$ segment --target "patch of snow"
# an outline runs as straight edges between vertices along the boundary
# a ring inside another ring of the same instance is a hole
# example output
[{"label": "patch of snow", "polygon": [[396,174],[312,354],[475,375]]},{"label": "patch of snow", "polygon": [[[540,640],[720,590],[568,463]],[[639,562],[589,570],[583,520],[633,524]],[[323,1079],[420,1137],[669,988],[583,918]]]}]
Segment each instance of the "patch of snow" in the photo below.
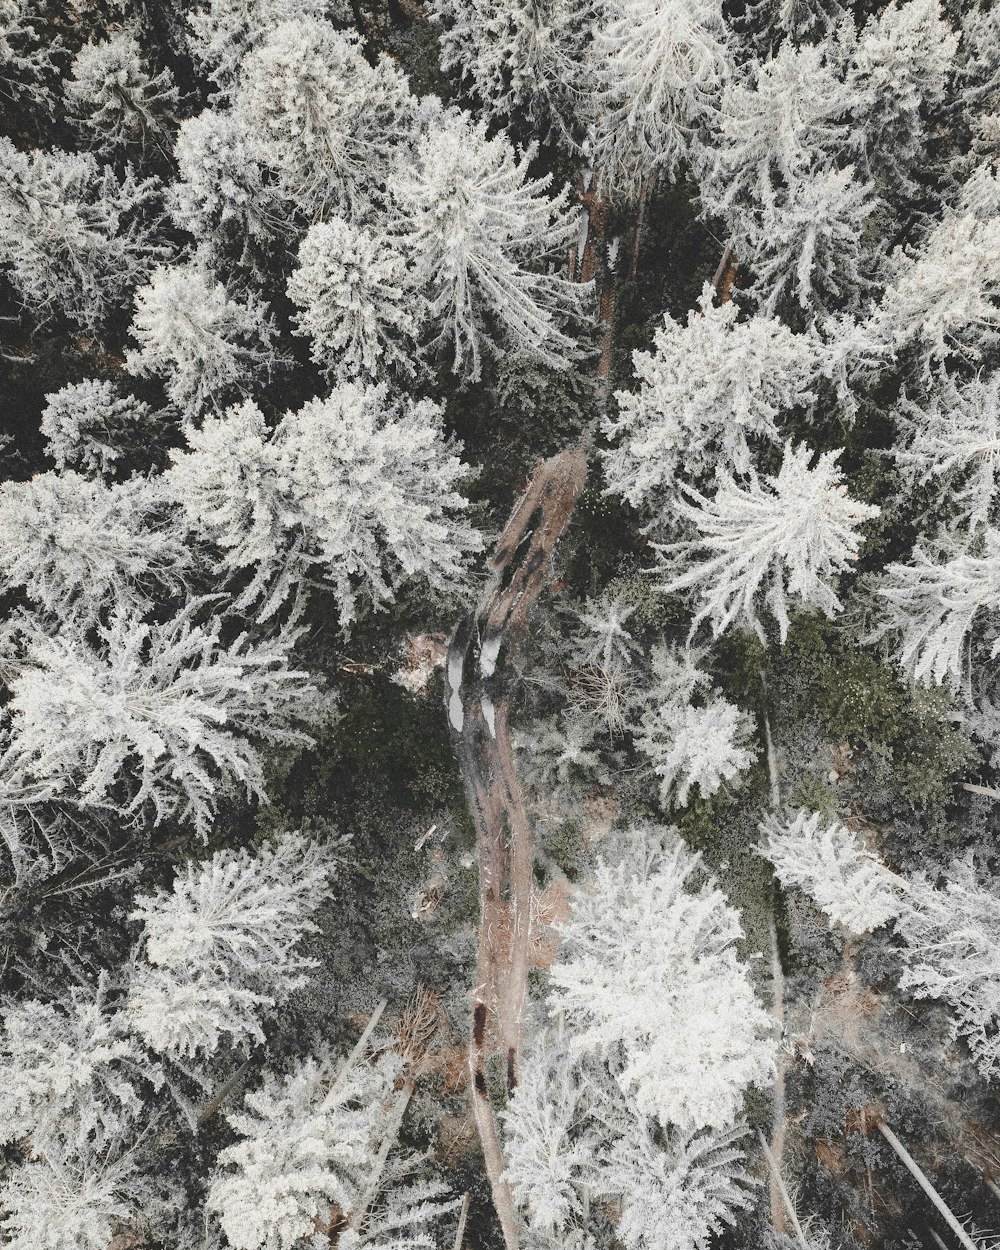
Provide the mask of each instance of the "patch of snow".
[{"label": "patch of snow", "polygon": [[453,729],[458,733],[462,732],[464,725],[464,710],[460,696],[457,690],[453,690],[450,696],[448,708],[449,714],[449,719]]},{"label": "patch of snow", "polygon": [[495,708],[490,698],[487,694],[483,694],[480,701],[482,711],[490,733],[491,738],[496,739],[495,724]]},{"label": "patch of snow", "polygon": [[480,671],[483,677],[490,677],[494,674],[497,660],[502,643],[502,635],[497,635],[483,642],[480,652]]}]

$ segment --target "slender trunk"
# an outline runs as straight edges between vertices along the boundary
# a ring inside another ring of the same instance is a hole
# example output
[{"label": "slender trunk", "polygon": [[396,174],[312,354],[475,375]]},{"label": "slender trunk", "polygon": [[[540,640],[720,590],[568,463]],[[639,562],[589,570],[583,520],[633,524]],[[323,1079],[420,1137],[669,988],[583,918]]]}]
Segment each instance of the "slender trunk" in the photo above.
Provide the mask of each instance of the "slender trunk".
[{"label": "slender trunk", "polygon": [[387,1000],[383,999],[377,1006],[361,1036],[342,1066],[329,1092],[334,1093],[341,1089],[348,1074],[362,1056],[373,1033],[387,1005]]},{"label": "slender trunk", "polygon": [[453,1250],[462,1250],[463,1242],[469,1207],[469,1194],[467,1190],[463,1197],[462,1205]]},{"label": "slender trunk", "polygon": [[781,1198],[791,1226],[798,1241],[803,1250],[809,1250],[804,1234],[777,1164],[762,1132],[758,1129],[758,1136],[773,1178]]},{"label": "slender trunk", "polygon": [[963,783],[962,788],[966,791],[995,799],[1000,799],[1000,792],[996,789],[973,783]]},{"label": "slender trunk", "polygon": [[248,1075],[253,1065],[253,1060],[248,1058],[226,1082],[205,1106],[199,1115],[197,1121],[198,1128],[202,1127],[212,1119],[226,1100],[243,1082]]},{"label": "slender trunk", "polygon": [[977,1250],[975,1243],[941,1197],[929,1179],[889,1127],[879,1120],[877,1127],[894,1152],[927,1195],[935,1207],[966,1250]]}]

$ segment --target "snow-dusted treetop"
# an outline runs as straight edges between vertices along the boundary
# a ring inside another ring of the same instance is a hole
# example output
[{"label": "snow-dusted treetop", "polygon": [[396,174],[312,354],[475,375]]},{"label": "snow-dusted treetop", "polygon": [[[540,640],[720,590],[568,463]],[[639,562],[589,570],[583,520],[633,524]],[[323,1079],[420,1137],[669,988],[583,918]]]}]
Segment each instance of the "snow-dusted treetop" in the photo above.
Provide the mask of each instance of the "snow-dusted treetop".
[{"label": "snow-dusted treetop", "polygon": [[175,593],[183,588],[191,555],[172,530],[164,499],[155,485],[139,477],[117,486],[70,471],[41,473],[26,482],[7,482],[0,485],[0,576],[7,587],[22,587],[41,609],[67,624],[73,616],[91,621],[105,608],[147,607],[154,590],[164,588]]},{"label": "snow-dusted treetop", "polygon": [[737,958],[735,945],[742,933],[738,916],[714,882],[703,878],[700,862],[672,832],[663,837],[661,850],[655,844],[657,835],[649,829],[646,863],[599,864],[591,890],[576,897],[571,918],[562,928],[563,946],[551,973],[552,1011],[564,1011],[574,1034],[573,1045],[580,1053],[606,1055],[622,1047],[626,1061],[617,1079],[643,1113],[683,1129],[727,1125],[735,1119],[747,1084],[767,1081],[771,1068],[768,1014],[757,1001],[745,966]]},{"label": "snow-dusted treetop", "polygon": [[46,405],[41,414],[40,429],[46,444],[46,452],[55,462],[58,469],[72,468],[91,476],[114,476],[118,462],[126,452],[149,442],[151,410],[148,405],[132,396],[122,394],[111,381],[87,379],[81,382],[69,384],[46,396]]},{"label": "snow-dusted treetop", "polygon": [[903,398],[894,415],[901,437],[891,451],[906,485],[932,485],[948,515],[973,527],[984,525],[993,517],[1000,480],[1000,373],[961,380],[942,371],[935,380],[930,394],[924,402]]},{"label": "snow-dusted treetop", "polygon": [[692,787],[697,785],[700,796],[708,797],[717,792],[723,784],[735,782],[753,762],[757,753],[753,745],[755,727],[752,718],[721,696],[715,695],[699,706],[664,703],[654,705],[642,718],[636,736],[636,747],[651,760],[655,772],[660,779],[660,800],[663,807],[686,806]]},{"label": "snow-dusted treetop", "polygon": [[921,249],[911,256],[895,256],[898,274],[864,327],[865,336],[889,355],[915,344],[926,362],[946,360],[951,355],[975,359],[1000,338],[1000,217],[984,219],[972,213],[951,213],[932,227]]},{"label": "snow-dusted treetop", "polygon": [[981,885],[973,864],[967,859],[951,863],[941,890],[923,876],[911,879],[909,902],[897,925],[906,943],[905,966],[899,985],[917,997],[938,999],[948,1004],[953,1012],[952,1034],[964,1036],[983,1075],[991,1078],[1000,1066],[1000,977],[995,956],[1000,936],[1000,902],[992,885]]},{"label": "snow-dusted treetop", "polygon": [[[415,165],[399,175],[393,190],[408,224],[408,244],[415,261],[414,282],[428,296],[430,321],[438,333],[434,345],[454,353],[454,368],[477,377],[483,349],[513,350],[535,358],[554,368],[563,367],[575,353],[575,345],[560,327],[565,316],[580,310],[591,289],[562,277],[566,251],[578,227],[567,206],[568,186],[552,199],[547,192],[553,176],[532,180],[528,174],[533,150],[518,154],[502,132],[488,139],[485,124],[473,125],[463,114],[443,112],[438,125],[430,126],[417,145]],[[544,268],[550,260],[556,273]]]},{"label": "snow-dusted treetop", "polygon": [[841,823],[824,821],[820,814],[800,809],[787,821],[770,814],[760,826],[765,838],[762,853],[771,861],[782,884],[801,887],[828,916],[831,924],[838,922],[859,935],[880,927],[898,916],[903,908],[901,893],[905,883],[865,850],[858,836]]},{"label": "snow-dusted treetop", "polygon": [[282,22],[296,19],[319,20],[327,16],[332,8],[338,8],[336,0],[274,0],[202,0],[198,7],[187,14],[189,46],[197,62],[205,66],[223,91],[231,90],[243,58]]},{"label": "snow-dusted treetop", "polygon": [[153,179],[138,181],[130,165],[119,174],[109,165],[100,166],[92,155],[40,150],[27,154],[16,150],[7,137],[0,139],[0,264],[4,265],[24,305],[39,319],[61,314],[85,328],[94,329],[112,309],[123,306],[132,290],[166,252],[143,215],[155,217],[159,188]]},{"label": "snow-dusted treetop", "polygon": [[393,366],[412,371],[408,355],[415,351],[415,337],[424,314],[423,300],[411,285],[408,260],[397,241],[383,230],[354,225],[339,216],[311,227],[300,244],[297,266],[288,279],[287,294],[302,311],[297,316],[297,333],[310,337],[312,358],[336,378],[377,377]]},{"label": "snow-dusted treetop", "polygon": [[664,571],[673,575],[661,588],[665,594],[692,589],[698,603],[691,632],[707,619],[716,636],[738,621],[763,635],[759,612],[765,606],[777,622],[782,643],[788,632],[790,601],[834,615],[842,607],[833,587],[836,578],[856,557],[861,544],[860,524],[879,515],[879,508],[854,501],[848,495],[838,465],[839,452],[820,453],[814,467],[808,467],[814,453],[806,446],[786,446],[779,474],[762,478],[753,472],[744,488],[728,473],[720,470],[718,491],[711,500],[690,488],[675,506],[680,516],[696,527],[699,537],[659,547]]},{"label": "snow-dusted treetop", "polygon": [[178,92],[168,68],[152,75],[134,34],[123,31],[113,33],[104,41],[87,43],[74,58],[64,88],[68,105],[79,121],[92,146],[105,154],[130,145],[142,147],[158,146],[163,150],[178,104]]},{"label": "snow-dusted treetop", "polygon": [[482,539],[461,517],[467,505],[456,487],[467,470],[442,432],[440,407],[428,400],[394,400],[385,388],[347,384],[283,417],[271,435],[255,405],[245,404],[186,432],[190,451],[178,455],[167,482],[194,529],[221,549],[224,568],[256,571],[247,596],[267,594],[270,610],[292,591],[292,582],[310,567],[334,586],[343,625],[354,619],[359,598],[387,603],[404,580],[420,574],[440,588],[460,578],[465,555],[480,548]]},{"label": "snow-dusted treetop", "polygon": [[224,285],[196,261],[181,265],[157,267],[149,283],[137,293],[130,333],[139,346],[126,352],[126,367],[134,376],[162,376],[169,399],[188,415],[194,416],[207,405],[232,392],[245,395],[256,379],[273,369],[280,359],[271,343],[276,330],[265,303],[250,291],[241,301],[230,297]]},{"label": "snow-dusted treetop", "polygon": [[[892,635],[899,663],[916,681],[941,683],[950,677],[960,683],[966,671],[966,642],[980,614],[995,614],[1000,608],[1000,531],[989,525],[972,541],[959,533],[945,532],[932,541],[918,543],[907,564],[891,563],[875,590],[884,610],[884,620],[873,637]],[[994,656],[1000,649],[1000,641],[993,648]]]},{"label": "snow-dusted treetop", "polygon": [[406,80],[391,58],[382,57],[373,68],[364,57],[359,38],[351,32],[339,31],[328,22],[304,17],[281,23],[243,60],[235,102],[258,146],[260,157],[277,173],[288,196],[297,203],[306,219],[314,222],[333,210],[357,219],[385,197],[386,187],[393,181],[397,147],[408,135],[412,103]]},{"label": "snow-dusted treetop", "polygon": [[714,111],[731,72],[721,0],[619,0],[603,9],[595,34],[596,87],[594,105],[597,131],[594,156],[599,184],[615,195],[635,199],[646,180],[662,177],[672,180],[686,155],[690,133],[706,123],[707,115]]},{"label": "snow-dusted treetop", "polygon": [[666,490],[674,488],[679,472],[694,478],[705,474],[719,464],[737,473],[747,473],[752,465],[751,446],[756,440],[775,441],[779,438],[777,419],[787,410],[808,405],[815,397],[809,386],[823,367],[823,346],[812,336],[792,334],[779,320],[762,317],[741,318],[735,303],[715,304],[710,284],[702,293],[699,310],[691,310],[685,325],[667,315],[654,336],[654,352],[634,352],[633,362],[640,385],[637,390],[617,392],[618,415],[605,419],[605,433],[619,444],[604,455],[607,488],[637,507],[656,502]]},{"label": "snow-dusted treetop", "polygon": [[304,973],[317,964],[299,950],[303,936],[316,928],[310,918],[322,901],[333,865],[331,849],[293,832],[253,855],[246,851],[221,851],[197,865],[188,864],[173,883],[172,891],[139,897],[130,918],[143,923],[143,952],[148,964],[137,967],[129,990],[128,1015],[135,1028],[153,1049],[177,1056],[216,1050],[223,1034],[242,1045],[250,1038],[263,1041],[259,1017],[304,983]]},{"label": "snow-dusted treetop", "polygon": [[37,632],[27,636],[26,659],[10,681],[11,742],[3,759],[13,768],[86,804],[109,806],[129,816],[146,809],[158,819],[190,821],[205,834],[226,788],[237,787],[264,798],[264,766],[258,744],[295,745],[312,741],[298,725],[316,716],[316,692],[305,674],[290,668],[289,654],[295,635],[287,633],[271,643],[253,644],[243,635],[224,643],[220,618],[196,619],[205,615],[203,602],[193,601],[172,619],[155,625],[128,611],[117,610],[93,642],[86,629],[65,623],[56,638]]}]

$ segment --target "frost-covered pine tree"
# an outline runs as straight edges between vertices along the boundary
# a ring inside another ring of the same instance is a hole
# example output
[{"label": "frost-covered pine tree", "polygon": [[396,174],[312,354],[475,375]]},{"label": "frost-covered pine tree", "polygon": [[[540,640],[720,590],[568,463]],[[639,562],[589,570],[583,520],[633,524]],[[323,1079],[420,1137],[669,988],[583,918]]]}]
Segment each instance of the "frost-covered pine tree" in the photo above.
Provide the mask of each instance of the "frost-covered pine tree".
[{"label": "frost-covered pine tree", "polygon": [[883,355],[891,358],[905,348],[914,348],[925,366],[954,357],[978,360],[1000,337],[1000,218],[952,212],[932,226],[921,247],[911,255],[894,254],[895,274],[882,300],[862,327],[864,339]]},{"label": "frost-covered pine tree", "polygon": [[741,219],[739,252],[754,273],[750,292],[763,313],[769,316],[786,306],[796,307],[811,322],[829,313],[860,311],[865,296],[872,291],[873,250],[867,238],[868,222],[876,208],[872,185],[858,182],[851,167],[811,171],[795,179],[760,210]]},{"label": "frost-covered pine tree", "polygon": [[243,61],[235,101],[262,158],[279,177],[286,192],[309,222],[335,211],[353,220],[362,217],[375,205],[384,203],[386,190],[394,177],[398,146],[408,138],[412,104],[406,80],[391,58],[382,57],[374,67],[365,58],[358,37],[321,20],[302,18],[281,23]]},{"label": "frost-covered pine tree", "polygon": [[575,345],[560,326],[565,317],[580,312],[587,289],[544,267],[555,257],[558,264],[578,228],[567,207],[568,187],[553,199],[547,194],[552,175],[533,180],[528,173],[534,150],[518,155],[502,133],[488,139],[485,128],[448,113],[418,141],[415,165],[399,175],[394,189],[407,222],[407,245],[414,258],[414,284],[428,298],[430,323],[437,332],[433,346],[453,354],[455,371],[478,377],[483,350],[516,351],[556,368],[564,367],[576,352]]},{"label": "frost-covered pine tree", "polygon": [[902,894],[906,884],[865,850],[859,836],[837,821],[824,821],[820,814],[799,809],[787,821],[770,814],[760,826],[765,838],[761,853],[774,865],[776,874],[783,885],[800,887],[829,918],[831,926],[836,922],[859,935],[887,924],[903,911]]},{"label": "frost-covered pine tree", "polygon": [[679,474],[698,479],[720,465],[740,474],[751,470],[753,446],[779,441],[777,420],[790,410],[808,408],[816,396],[811,385],[823,366],[823,347],[813,335],[795,335],[778,320],[764,317],[742,318],[735,303],[715,304],[711,287],[705,287],[698,310],[690,311],[685,325],[667,314],[654,335],[654,351],[632,353],[638,389],[616,392],[617,415],[604,419],[605,434],[618,444],[603,455],[606,487],[638,508],[662,502],[665,492],[675,490]]},{"label": "frost-covered pine tree", "polygon": [[409,260],[395,239],[381,229],[353,225],[344,218],[335,217],[311,227],[300,244],[297,266],[288,279],[287,294],[300,311],[296,319],[298,333],[311,338],[311,357],[337,380],[361,376],[373,379],[393,367],[411,371],[415,339],[423,317],[422,299],[412,288]]},{"label": "frost-covered pine tree", "polygon": [[973,864],[969,859],[952,862],[940,890],[923,875],[910,880],[908,904],[896,925],[905,942],[904,959],[906,964],[899,986],[917,997],[939,999],[953,1011],[952,1035],[964,1037],[984,1077],[992,1077],[1000,1064],[1000,977],[995,956],[1000,934],[1000,906],[994,888],[981,884]]},{"label": "frost-covered pine tree", "polygon": [[580,127],[579,112],[590,85],[593,67],[591,48],[594,27],[602,10],[598,0],[431,0],[427,10],[438,24],[442,69],[459,71],[490,113],[503,120],[526,114],[542,129],[571,140]]},{"label": "frost-covered pine tree", "polygon": [[590,1215],[594,1207],[613,1214],[616,1238],[629,1250],[651,1250],[661,1244],[667,1228],[675,1250],[707,1250],[713,1235],[732,1223],[738,1210],[748,1205],[748,1184],[742,1153],[734,1144],[746,1131],[739,1127],[699,1130],[658,1129],[622,1092],[609,1072],[590,1059],[575,1059],[565,1029],[559,1028],[540,1035],[521,1061],[521,1079],[503,1116],[506,1176],[527,1221],[531,1246],[586,1246],[602,1244]]},{"label": "frost-covered pine tree", "polygon": [[87,154],[66,153],[57,149],[24,153],[15,149],[9,138],[0,138],[0,260],[24,306],[40,321],[60,314],[88,329],[94,329],[114,309],[124,306],[132,290],[166,252],[156,235],[159,188],[154,180],[138,180],[129,165],[120,173]]},{"label": "frost-covered pine tree", "polygon": [[725,784],[736,783],[758,754],[753,744],[755,728],[752,718],[720,695],[714,693],[703,704],[678,706],[667,702],[655,703],[642,717],[636,737],[636,747],[649,758],[660,781],[660,801],[664,808],[686,806],[693,786],[697,786],[701,797],[708,798]]},{"label": "frost-covered pine tree", "polygon": [[88,42],[75,56],[64,84],[64,94],[70,111],[79,122],[89,143],[99,152],[109,154],[130,146],[165,149],[178,105],[179,95],[169,68],[151,73],[135,35],[127,31],[120,31],[99,42]]},{"label": "frost-covered pine tree", "polygon": [[46,405],[41,414],[40,428],[45,442],[45,451],[59,470],[73,469],[87,476],[113,478],[122,461],[148,446],[153,432],[153,415],[149,405],[131,395],[122,394],[115,384],[106,380],[86,379],[82,382],[69,384],[46,396]]},{"label": "frost-covered pine tree", "polygon": [[281,360],[273,345],[275,326],[266,304],[250,291],[240,301],[231,297],[224,286],[198,260],[183,265],[161,266],[155,270],[148,285],[137,292],[130,334],[139,346],[126,352],[126,367],[134,376],[163,378],[168,398],[190,417],[210,405],[216,405],[221,397],[246,393],[256,380],[271,373]]},{"label": "frost-covered pine tree", "polygon": [[719,0],[619,0],[606,6],[594,33],[595,89],[593,107],[596,124],[594,155],[598,184],[610,194],[636,200],[646,180],[661,178],[673,180],[686,156],[691,134],[703,127],[716,109],[731,72],[727,30]]},{"label": "frost-covered pine tree", "polygon": [[4,1233],[6,1250],[107,1250],[118,1234],[128,1235],[130,1226],[138,1225],[148,1210],[150,1188],[139,1171],[135,1153],[124,1148],[122,1142],[110,1134],[96,1143],[84,1143],[79,1150],[61,1150],[54,1146],[8,1173],[0,1193],[5,1213]]},{"label": "frost-covered pine tree", "polygon": [[853,127],[865,103],[863,94],[843,82],[835,45],[796,47],[793,41],[785,40],[771,60],[751,63],[746,73],[730,82],[724,94],[715,134],[710,142],[700,145],[696,152],[703,205],[728,224],[738,256],[761,211],[779,202],[783,192],[805,177],[831,169],[851,151]]},{"label": "frost-covered pine tree", "polygon": [[645,862],[623,861],[612,867],[599,859],[592,889],[575,897],[571,919],[561,927],[562,948],[551,972],[552,1010],[565,1012],[575,1052],[605,1057],[622,1052],[625,1064],[615,1077],[642,1113],[683,1130],[727,1126],[736,1118],[747,1085],[766,1081],[772,1064],[768,1014],[757,1001],[747,968],[736,956],[736,943],[742,935],[738,915],[712,880],[706,878],[697,855],[692,855],[672,831],[660,837],[649,829]]},{"label": "frost-covered pine tree", "polygon": [[25,658],[9,681],[11,738],[3,759],[6,765],[82,803],[110,807],[126,815],[148,812],[156,819],[189,821],[205,835],[223,794],[238,788],[264,799],[264,765],[260,747],[295,746],[312,741],[299,726],[319,714],[315,690],[305,674],[290,667],[289,655],[295,636],[287,631],[271,643],[253,643],[244,634],[224,643],[221,618],[205,616],[204,604],[194,600],[172,619],[154,625],[120,609],[98,630],[95,644],[84,629],[64,624],[57,636],[28,633]]},{"label": "frost-covered pine tree", "polygon": [[274,0],[204,0],[199,6],[187,14],[189,47],[196,62],[207,70],[223,94],[229,93],[236,82],[240,66],[248,53],[262,42],[282,22],[299,19],[320,20],[332,14],[340,16],[342,7],[337,0]]},{"label": "frost-covered pine tree", "polygon": [[973,528],[985,525],[994,517],[1000,479],[1000,374],[981,374],[964,380],[941,370],[935,377],[929,395],[919,400],[903,396],[893,415],[900,435],[891,452],[906,488],[931,486],[947,516]]},{"label": "frost-covered pine tree", "polygon": [[261,1089],[246,1094],[244,1110],[227,1117],[239,1140],[222,1151],[208,1191],[208,1209],[217,1212],[228,1243],[236,1250],[285,1250],[339,1217],[347,1224],[339,1242],[352,1248],[365,1243],[368,1229],[374,1244],[400,1250],[420,1250],[435,1244],[428,1235],[431,1225],[452,1205],[441,1202],[445,1187],[434,1180],[407,1179],[418,1170],[419,1160],[397,1146],[396,1140],[408,1096],[407,1088],[393,1088],[401,1067],[399,1056],[388,1050],[375,1061],[353,1057],[345,1063],[330,1052],[296,1063],[286,1077],[268,1073]]},{"label": "frost-covered pine tree", "polygon": [[306,982],[304,974],[318,964],[300,951],[303,937],[317,928],[310,918],[322,902],[333,866],[332,850],[298,833],[288,833],[256,853],[220,851],[206,861],[187,865],[176,877],[171,890],[138,897],[130,919],[142,922],[142,961],[137,965],[130,984],[126,1012],[133,1027],[153,1050],[175,1057],[215,1052],[224,1034],[234,1046],[263,1041],[260,1019]]},{"label": "frost-covered pine tree", "polygon": [[813,454],[809,447],[787,444],[779,474],[762,478],[753,472],[744,488],[728,473],[720,470],[718,490],[712,500],[689,488],[675,506],[679,515],[696,529],[700,536],[660,547],[661,566],[670,578],[660,587],[664,593],[692,590],[698,603],[691,631],[707,620],[716,636],[738,622],[764,636],[759,610],[765,606],[778,624],[780,641],[786,640],[791,603],[820,610],[831,619],[842,607],[834,589],[837,576],[856,559],[862,540],[860,525],[879,515],[879,508],[851,500],[838,467],[839,452],[821,453],[811,469]]},{"label": "frost-covered pine tree", "polygon": [[90,623],[106,608],[145,608],[155,590],[182,591],[191,554],[171,530],[169,512],[156,485],[138,477],[114,486],[68,471],[42,473],[25,482],[10,481],[0,485],[0,575],[7,587],[22,587],[35,604],[52,618],[69,626],[74,617]]},{"label": "frost-covered pine tree", "polygon": [[271,244],[296,230],[295,215],[284,194],[269,176],[257,143],[240,114],[226,110],[208,109],[181,123],[173,150],[179,176],[168,190],[168,203],[173,220],[207,248],[218,266],[229,253],[236,253],[244,263],[253,249]]},{"label": "frost-covered pine tree", "polygon": [[254,572],[240,603],[264,597],[268,613],[290,594],[295,580],[308,568],[333,585],[343,626],[353,621],[359,600],[388,603],[405,579],[419,575],[438,588],[450,585],[460,576],[465,554],[480,548],[481,538],[462,518],[467,505],[457,488],[466,470],[443,434],[440,407],[428,400],[393,401],[385,388],[344,383],[323,400],[311,400],[299,412],[286,414],[269,438],[261,413],[248,403],[187,432],[190,451],[178,455],[165,480],[195,530],[219,549],[223,570]]},{"label": "frost-covered pine tree", "polygon": [[55,55],[60,49],[59,41],[50,37],[48,32],[40,32],[37,24],[41,17],[32,0],[0,0],[0,95],[15,101],[26,99],[38,105],[50,106],[53,100],[52,81],[56,75],[57,64]]},{"label": "frost-covered pine tree", "polygon": [[890,563],[875,591],[883,609],[884,619],[874,636],[890,635],[899,665],[917,681],[940,684],[949,678],[960,684],[967,674],[966,644],[975,625],[1000,610],[1000,531],[988,525],[972,543],[960,533],[944,531],[933,540],[917,543],[907,564]]},{"label": "frost-covered pine tree", "polygon": [[918,179],[928,158],[929,122],[945,101],[959,39],[943,15],[939,0],[905,0],[891,4],[869,18],[857,39],[846,81],[866,102],[859,114],[865,176],[875,182],[881,197],[900,208],[917,193]]},{"label": "frost-covered pine tree", "polygon": [[740,1210],[752,1206],[752,1183],[745,1170],[745,1157],[737,1144],[747,1131],[741,1126],[712,1127],[696,1131],[673,1128],[663,1136],[653,1131],[649,1121],[633,1116],[628,1130],[607,1149],[594,1187],[595,1195],[609,1199],[621,1207],[615,1234],[627,1250],[656,1250],[663,1245],[664,1232],[668,1229],[672,1250],[709,1250],[726,1227],[734,1224]]},{"label": "frost-covered pine tree", "polygon": [[[5,1143],[27,1140],[35,1154],[65,1148],[70,1132],[74,1149],[107,1133],[123,1134],[143,1111],[143,1091],[136,1077],[142,1058],[122,1016],[107,1007],[107,987],[103,982],[92,992],[71,988],[64,1001],[49,1004],[32,999],[7,1008],[0,1040],[0,1139]],[[155,1080],[155,1073],[146,1068],[147,1075]]]}]

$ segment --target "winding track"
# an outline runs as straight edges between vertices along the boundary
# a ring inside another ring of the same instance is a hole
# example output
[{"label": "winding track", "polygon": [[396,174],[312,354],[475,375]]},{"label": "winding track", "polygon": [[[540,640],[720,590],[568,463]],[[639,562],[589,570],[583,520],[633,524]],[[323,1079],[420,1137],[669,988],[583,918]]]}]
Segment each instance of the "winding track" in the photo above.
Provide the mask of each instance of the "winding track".
[{"label": "winding track", "polygon": [[468,1053],[473,1110],[493,1197],[508,1250],[518,1247],[518,1225],[510,1188],[502,1178],[504,1164],[497,1127],[489,1097],[487,1064],[490,1056],[499,1056],[505,1069],[508,1093],[516,1086],[532,924],[533,835],[513,761],[503,676],[511,653],[524,634],[531,608],[547,580],[553,551],[564,531],[587,476],[585,451],[575,447],[537,465],[525,493],[517,502],[488,565],[489,579],[475,611],[455,629],[448,649],[445,696],[451,734],[477,835],[481,910],[472,1029]]}]

